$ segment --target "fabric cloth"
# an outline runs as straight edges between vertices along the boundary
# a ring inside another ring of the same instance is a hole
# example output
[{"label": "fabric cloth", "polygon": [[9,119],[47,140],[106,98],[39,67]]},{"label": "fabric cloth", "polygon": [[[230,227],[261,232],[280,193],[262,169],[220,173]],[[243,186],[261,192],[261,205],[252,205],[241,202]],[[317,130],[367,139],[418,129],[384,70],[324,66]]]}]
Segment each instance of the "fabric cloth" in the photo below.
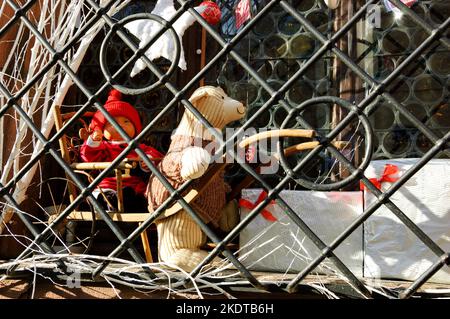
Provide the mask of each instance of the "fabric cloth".
[{"label": "fabric cloth", "polygon": [[[226,205],[226,194],[229,190],[229,186],[224,182],[223,173],[213,178],[209,187],[202,191],[194,201],[190,204],[206,223],[212,222],[217,227],[220,218],[221,210]],[[159,163],[158,167],[163,176],[167,179],[170,184],[176,189],[186,181],[180,175],[182,163],[181,161],[182,155],[182,151],[189,146],[202,146],[203,148],[212,143],[210,140],[201,140],[191,136],[177,135],[173,135],[171,145],[163,160]],[[154,212],[171,194],[160,181],[157,177],[152,175],[149,181],[148,192],[149,210]],[[214,152],[214,147],[207,147],[212,156]],[[194,183],[198,183],[197,179]]]},{"label": "fabric cloth", "polygon": [[[108,99],[104,106],[110,115],[114,117],[119,116],[123,116],[127,118],[132,122],[134,126],[136,131],[136,135],[140,133],[142,129],[142,126],[139,114],[133,106],[128,103],[121,100],[122,95],[118,90],[112,89],[109,94]],[[91,122],[90,127],[91,130],[99,130],[103,131],[104,126],[107,122],[107,120],[101,111],[97,111],[94,115]]]},{"label": "fabric cloth", "polygon": [[[108,162],[112,161],[127,147],[127,143],[122,142],[100,141],[93,141],[90,136],[83,144],[80,151],[81,159],[85,162]],[[122,180],[123,187],[131,187],[138,194],[145,195],[146,186],[147,186],[146,182],[142,176],[131,176]],[[105,189],[111,189],[116,190],[116,177],[106,177],[99,183],[98,187]],[[140,143],[139,147],[151,158],[160,158],[164,155],[152,147]],[[127,154],[127,158],[138,158],[137,151],[133,150]],[[159,162],[155,160],[153,162],[155,165]]]}]

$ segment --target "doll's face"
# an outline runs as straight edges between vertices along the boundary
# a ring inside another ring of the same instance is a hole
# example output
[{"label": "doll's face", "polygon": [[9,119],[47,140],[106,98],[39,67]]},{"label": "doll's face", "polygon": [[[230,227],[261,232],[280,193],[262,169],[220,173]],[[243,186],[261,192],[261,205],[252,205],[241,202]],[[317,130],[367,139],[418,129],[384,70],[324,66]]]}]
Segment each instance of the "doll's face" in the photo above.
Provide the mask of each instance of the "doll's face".
[{"label": "doll's face", "polygon": [[[130,138],[133,138],[135,134],[135,128],[132,122],[127,118],[123,116],[117,116],[113,118],[116,120],[116,121],[127,134]],[[123,139],[113,126],[108,122],[107,122],[104,127],[103,132],[105,138],[110,141],[122,141]]]}]

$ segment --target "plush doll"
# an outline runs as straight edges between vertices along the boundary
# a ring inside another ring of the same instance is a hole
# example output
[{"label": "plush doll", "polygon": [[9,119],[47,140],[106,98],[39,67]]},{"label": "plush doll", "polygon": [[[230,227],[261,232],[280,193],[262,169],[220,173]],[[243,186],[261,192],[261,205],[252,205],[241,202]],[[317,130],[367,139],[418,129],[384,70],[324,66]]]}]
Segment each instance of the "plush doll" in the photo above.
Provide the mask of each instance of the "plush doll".
[{"label": "plush doll", "polygon": [[[90,131],[92,132],[82,145],[80,152],[82,160],[86,162],[109,162],[114,160],[123,150],[127,145],[121,136],[111,124],[110,124],[99,110],[94,115],[90,124]],[[104,106],[131,139],[141,132],[142,128],[141,120],[137,111],[133,106],[128,103],[121,100],[121,93],[113,89],[110,93],[107,101]],[[135,171],[133,175],[123,179],[122,183],[123,187],[124,207],[128,210],[133,211],[137,209],[146,210],[146,199],[145,194],[147,182],[143,179],[146,172],[148,176],[149,169],[141,159],[138,169],[144,172],[144,174]],[[100,182],[94,195],[98,195],[100,188],[108,199],[109,203],[117,203],[116,192],[116,177],[106,177]],[[163,155],[155,149],[144,144],[138,146],[156,163]],[[109,207],[103,196],[99,196],[98,199],[106,208],[111,210],[115,207]],[[127,158],[138,158],[137,153],[133,150],[127,154]]]},{"label": "plush doll", "polygon": [[[214,139],[210,131],[204,127],[190,111],[186,110],[178,127],[172,137],[168,152],[158,167],[161,172],[167,179],[172,186],[176,189],[186,181],[199,178],[204,174],[210,164],[211,156],[214,152]],[[170,216],[164,216],[156,221],[158,237],[159,260],[177,266],[187,271],[191,271],[209,254],[199,248],[206,242],[206,237],[201,229],[186,211],[182,210]],[[243,117],[245,113],[245,107],[239,102],[227,96],[220,87],[204,86],[196,90],[189,100],[214,128],[220,131],[229,123]],[[190,204],[205,222],[218,227],[222,209],[226,203],[226,194],[228,190],[222,175],[214,177],[209,187],[205,190]],[[169,196],[169,192],[156,177],[152,176],[149,182],[148,191],[149,211],[153,213]],[[221,259],[216,258],[216,262]]]}]

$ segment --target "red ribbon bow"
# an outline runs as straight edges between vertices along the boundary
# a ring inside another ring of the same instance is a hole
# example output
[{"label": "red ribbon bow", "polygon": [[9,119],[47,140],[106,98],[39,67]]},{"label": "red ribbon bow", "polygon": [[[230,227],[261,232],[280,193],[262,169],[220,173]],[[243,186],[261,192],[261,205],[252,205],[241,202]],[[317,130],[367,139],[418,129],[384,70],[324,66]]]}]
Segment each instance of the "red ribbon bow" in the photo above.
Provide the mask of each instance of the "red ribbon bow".
[{"label": "red ribbon bow", "polygon": [[[239,201],[239,206],[242,207],[252,210],[253,209],[267,197],[267,192],[263,190],[260,194],[258,198],[255,203],[251,203],[250,201],[241,198]],[[273,222],[277,221],[277,220],[268,210],[264,209],[261,212],[262,216],[267,220],[271,222]],[[276,202],[272,200],[266,205],[273,204]]]},{"label": "red ribbon bow", "polygon": [[[382,175],[381,178],[369,178],[370,182],[374,184],[378,189],[381,189],[381,184],[384,182],[388,182],[392,183],[398,180],[398,177],[392,177],[391,175],[397,174],[399,170],[397,166],[392,164],[386,164]],[[360,184],[360,189],[363,190],[365,186],[361,181]]]}]

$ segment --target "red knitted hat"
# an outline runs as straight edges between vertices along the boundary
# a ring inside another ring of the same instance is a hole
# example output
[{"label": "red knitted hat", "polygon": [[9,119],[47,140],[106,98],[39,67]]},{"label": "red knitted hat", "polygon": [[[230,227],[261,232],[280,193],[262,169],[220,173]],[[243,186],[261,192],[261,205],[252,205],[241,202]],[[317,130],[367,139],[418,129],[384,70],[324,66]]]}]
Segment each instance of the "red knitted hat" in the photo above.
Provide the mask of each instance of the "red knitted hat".
[{"label": "red knitted hat", "polygon": [[[127,102],[121,101],[122,93],[114,89],[110,91],[107,101],[104,106],[108,113],[112,115],[113,117],[118,116],[123,116],[129,119],[133,124],[135,128],[137,134],[141,133],[142,127],[139,114],[135,108]],[[94,115],[90,124],[90,129],[93,131],[98,129],[103,131],[104,126],[107,122],[107,120],[103,114],[98,110]]]}]

